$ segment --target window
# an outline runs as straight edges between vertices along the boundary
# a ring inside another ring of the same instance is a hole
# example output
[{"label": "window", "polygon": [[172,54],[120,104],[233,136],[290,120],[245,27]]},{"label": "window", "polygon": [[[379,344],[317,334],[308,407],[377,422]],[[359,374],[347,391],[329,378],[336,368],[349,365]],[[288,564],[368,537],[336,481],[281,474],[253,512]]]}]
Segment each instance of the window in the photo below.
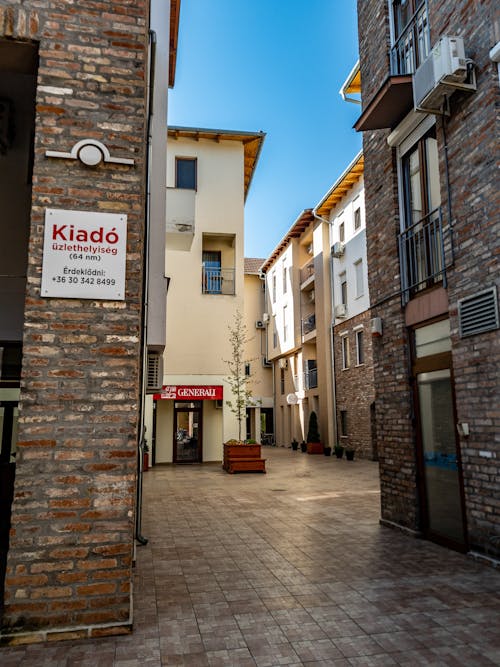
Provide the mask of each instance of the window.
[{"label": "window", "polygon": [[345,410],[341,410],[340,413],[340,434],[343,438],[348,436],[347,425],[347,411]]},{"label": "window", "polygon": [[364,333],[363,329],[356,330],[356,365],[360,365],[364,364],[364,351],[363,347],[364,343]]},{"label": "window", "polygon": [[250,376],[251,372],[250,363],[245,363],[245,376]]},{"label": "window", "polygon": [[403,211],[402,212],[404,231],[401,237],[400,247],[403,255],[401,259],[403,273],[404,287],[412,288],[417,290],[425,288],[442,279],[442,271],[444,267],[443,244],[441,216],[438,156],[438,149],[434,126],[430,131],[409,148],[402,156],[401,161]]},{"label": "window", "polygon": [[283,340],[285,341],[287,340],[288,332],[288,309],[286,304],[283,308]]},{"label": "window", "polygon": [[393,35],[393,45],[391,53],[391,75],[412,74],[430,52],[430,38],[427,11],[427,0],[391,0],[391,8]]},{"label": "window", "polygon": [[354,210],[354,230],[356,231],[360,229],[361,227],[361,210],[359,206]]},{"label": "window", "polygon": [[347,281],[346,272],[342,272],[339,276],[340,284],[340,291],[341,303],[346,305],[347,303]]},{"label": "window", "polygon": [[343,243],[344,241],[345,243],[345,225],[343,221],[339,224],[339,241]]},{"label": "window", "polygon": [[197,160],[193,158],[182,158],[176,157],[176,188],[196,190]]},{"label": "window", "polygon": [[276,274],[274,271],[272,274],[272,298],[273,302],[276,302],[276,289],[277,287]]},{"label": "window", "polygon": [[361,259],[354,263],[355,275],[356,297],[361,297],[364,293],[364,284],[363,267],[363,263]]},{"label": "window", "polygon": [[284,295],[287,291],[287,268],[284,264],[283,267],[283,271],[282,275],[283,281],[283,293]]},{"label": "window", "polygon": [[342,369],[349,369],[349,341],[347,335],[343,335],[341,338],[342,352]]},{"label": "window", "polygon": [[284,395],[285,391],[285,371],[282,367],[280,370],[280,391],[281,395]]}]

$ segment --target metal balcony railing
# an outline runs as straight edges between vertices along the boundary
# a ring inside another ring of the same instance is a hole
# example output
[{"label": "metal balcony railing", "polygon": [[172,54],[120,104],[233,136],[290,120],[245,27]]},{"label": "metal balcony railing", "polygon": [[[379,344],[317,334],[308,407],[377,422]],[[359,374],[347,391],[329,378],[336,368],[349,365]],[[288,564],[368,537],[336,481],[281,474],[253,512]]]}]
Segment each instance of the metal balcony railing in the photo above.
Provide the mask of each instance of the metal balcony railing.
[{"label": "metal balcony railing", "polygon": [[318,387],[318,379],[317,368],[310,368],[304,372],[304,386],[306,390]]},{"label": "metal balcony railing", "polygon": [[316,319],[314,313],[302,319],[301,323],[302,327],[302,335],[304,336],[316,329]]},{"label": "metal balcony railing", "polygon": [[210,268],[202,267],[202,293],[205,294],[231,295],[235,294],[235,268]]},{"label": "metal balcony railing", "polygon": [[453,246],[450,226],[443,228],[442,213],[439,207],[403,231],[399,236],[399,249],[401,269],[403,302],[406,303],[414,293],[441,281],[446,288],[446,270],[453,262]]},{"label": "metal balcony railing", "polygon": [[390,57],[391,61],[391,75],[401,75],[412,74],[428,55],[430,51],[430,33],[428,19],[427,0],[422,0],[418,5],[417,9],[393,45],[391,49]]},{"label": "metal balcony railing", "polygon": [[300,269],[300,280],[301,284],[305,282],[307,280],[312,276],[314,275],[314,260],[311,260],[309,263]]}]

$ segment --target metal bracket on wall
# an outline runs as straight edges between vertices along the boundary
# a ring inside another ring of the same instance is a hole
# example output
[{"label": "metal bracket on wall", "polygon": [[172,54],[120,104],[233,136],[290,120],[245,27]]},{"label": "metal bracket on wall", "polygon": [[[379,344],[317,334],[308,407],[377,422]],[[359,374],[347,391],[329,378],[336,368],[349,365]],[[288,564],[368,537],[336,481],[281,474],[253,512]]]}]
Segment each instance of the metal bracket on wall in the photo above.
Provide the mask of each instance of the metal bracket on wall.
[{"label": "metal bracket on wall", "polygon": [[45,153],[46,157],[58,158],[75,160],[79,159],[84,164],[88,166],[96,166],[102,161],[109,163],[129,165],[134,165],[134,159],[120,158],[111,156],[108,148],[101,141],[90,139],[83,139],[75,144],[72,148],[70,152],[47,150]]}]

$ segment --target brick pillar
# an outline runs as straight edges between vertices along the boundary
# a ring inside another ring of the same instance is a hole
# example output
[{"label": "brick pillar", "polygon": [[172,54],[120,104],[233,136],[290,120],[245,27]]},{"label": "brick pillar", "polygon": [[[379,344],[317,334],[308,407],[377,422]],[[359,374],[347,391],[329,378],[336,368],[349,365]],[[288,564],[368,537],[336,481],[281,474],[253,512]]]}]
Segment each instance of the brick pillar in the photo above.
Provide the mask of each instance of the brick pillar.
[{"label": "brick pillar", "polygon": [[[19,437],[10,545],[5,586],[5,607],[2,621],[3,641],[15,643],[24,632],[23,641],[44,639],[51,632],[63,637],[107,634],[126,631],[131,623],[131,568],[133,551],[136,477],[136,450],[141,367],[140,358],[144,234],[145,132],[145,93],[149,3],[144,0],[128,3],[111,0],[103,7],[102,3],[75,3],[25,2],[0,8],[0,35],[39,41],[39,62],[36,104],[35,150],[25,318]],[[127,214],[128,220],[125,301],[41,298],[40,288],[45,208]],[[102,141],[113,155],[134,159],[134,166],[102,163],[90,168],[79,162],[45,157],[46,149],[66,151],[84,137]]]}]

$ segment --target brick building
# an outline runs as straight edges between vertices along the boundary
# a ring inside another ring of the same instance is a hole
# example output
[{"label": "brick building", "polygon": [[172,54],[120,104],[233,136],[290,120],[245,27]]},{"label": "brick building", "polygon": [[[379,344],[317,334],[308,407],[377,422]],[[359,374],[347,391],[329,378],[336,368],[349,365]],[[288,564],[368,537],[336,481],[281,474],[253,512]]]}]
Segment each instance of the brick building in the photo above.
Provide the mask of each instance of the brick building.
[{"label": "brick building", "polygon": [[[128,631],[132,623],[131,573],[136,527],[139,434],[143,359],[147,343],[155,350],[164,345],[164,317],[145,326],[144,296],[164,304],[165,130],[168,77],[173,81],[180,0],[92,3],[64,3],[0,0],[0,20],[0,346],[1,473],[2,479],[0,578],[2,610],[2,641],[10,642],[99,635]],[[147,95],[154,61],[154,99]],[[156,134],[160,139],[148,151],[148,139]],[[149,203],[145,202],[147,179],[151,183]],[[148,251],[148,238],[162,238]],[[159,278],[147,285],[147,270]]]},{"label": "brick building", "polygon": [[500,19],[494,2],[415,0],[364,0],[358,2],[362,113],[355,126],[363,135],[369,279],[372,314],[382,319],[383,335],[374,344],[374,358],[383,521],[457,549],[498,558],[500,545],[498,480],[499,440],[498,240],[499,236],[498,132],[499,79],[496,64],[499,58]]}]

